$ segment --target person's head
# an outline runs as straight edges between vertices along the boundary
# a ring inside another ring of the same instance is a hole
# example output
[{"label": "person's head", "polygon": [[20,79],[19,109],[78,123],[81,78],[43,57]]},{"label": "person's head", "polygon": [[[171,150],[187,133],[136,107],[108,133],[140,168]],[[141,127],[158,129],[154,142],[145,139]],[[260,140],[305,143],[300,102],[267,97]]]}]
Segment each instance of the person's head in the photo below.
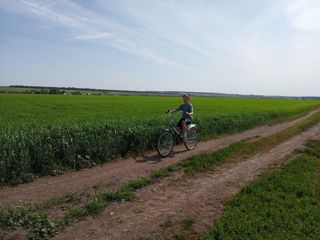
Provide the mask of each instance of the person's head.
[{"label": "person's head", "polygon": [[189,94],[183,94],[182,96],[184,104],[185,103],[189,103],[191,99],[191,95]]}]

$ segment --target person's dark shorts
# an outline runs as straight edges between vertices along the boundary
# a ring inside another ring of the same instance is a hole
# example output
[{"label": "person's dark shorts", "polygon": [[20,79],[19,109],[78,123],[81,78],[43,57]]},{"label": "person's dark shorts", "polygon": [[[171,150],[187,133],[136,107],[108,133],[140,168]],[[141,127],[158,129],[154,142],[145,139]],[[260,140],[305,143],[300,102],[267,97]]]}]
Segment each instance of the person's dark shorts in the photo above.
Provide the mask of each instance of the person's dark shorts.
[{"label": "person's dark shorts", "polygon": [[188,118],[182,119],[184,118],[181,118],[178,123],[177,126],[181,128],[182,126],[182,121],[185,121],[186,122],[186,126],[187,125],[191,124],[192,120]]}]

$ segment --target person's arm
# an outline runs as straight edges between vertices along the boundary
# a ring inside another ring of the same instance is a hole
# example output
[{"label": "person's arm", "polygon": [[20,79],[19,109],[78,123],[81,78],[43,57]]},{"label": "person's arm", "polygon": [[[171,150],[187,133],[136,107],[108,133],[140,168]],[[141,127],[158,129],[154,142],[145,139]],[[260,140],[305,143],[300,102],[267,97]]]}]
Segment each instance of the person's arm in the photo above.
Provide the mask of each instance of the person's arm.
[{"label": "person's arm", "polygon": [[185,112],[185,114],[189,115],[187,116],[192,116],[193,114],[193,106],[191,106],[190,111],[191,112]]},{"label": "person's arm", "polygon": [[174,113],[178,111],[182,110],[181,107],[181,105],[175,109],[169,109],[165,112],[170,113],[168,112],[173,113]]},{"label": "person's arm", "polygon": [[169,109],[165,112],[170,113],[168,112],[173,113],[174,113],[180,110],[178,109]]}]

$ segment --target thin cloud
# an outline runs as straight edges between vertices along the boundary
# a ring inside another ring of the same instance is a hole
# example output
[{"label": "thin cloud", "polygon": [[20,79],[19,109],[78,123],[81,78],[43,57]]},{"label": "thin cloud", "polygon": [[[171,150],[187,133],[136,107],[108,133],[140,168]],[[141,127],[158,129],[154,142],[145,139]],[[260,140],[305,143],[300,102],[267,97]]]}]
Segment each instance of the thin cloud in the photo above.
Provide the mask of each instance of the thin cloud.
[{"label": "thin cloud", "polygon": [[[319,68],[317,64],[320,60],[320,0],[301,0],[239,1],[229,0],[221,1],[201,0],[197,1],[163,0],[159,1],[141,0],[96,0],[90,1],[64,0],[0,0],[0,7],[16,14],[16,19],[11,24],[14,31],[4,30],[3,42],[12,42],[21,29],[17,25],[24,20],[18,16],[24,16],[35,19],[36,26],[30,26],[30,34],[23,35],[24,31],[17,37],[29,37],[39,33],[39,41],[47,41],[47,38],[42,38],[43,31],[47,31],[49,39],[52,34],[64,35],[67,40],[88,42],[102,48],[109,48],[126,54],[120,55],[128,64],[118,71],[118,65],[114,68],[98,68],[96,80],[96,85],[101,87],[107,74],[113,75],[115,87],[120,89],[124,86],[143,89],[149,84],[149,89],[171,89],[188,88],[194,90],[208,91],[279,94],[283,93],[316,92],[319,87]],[[81,75],[75,79],[85,79],[83,63],[73,63],[80,67],[73,73]],[[114,54],[104,54],[101,50],[102,57],[113,64]],[[131,66],[137,64],[136,59],[143,59],[134,73],[130,72]],[[87,54],[86,49],[92,46],[82,45],[79,54]],[[92,61],[92,65],[99,66],[99,62]],[[156,65],[167,66],[166,71]],[[151,69],[149,63],[157,63]],[[16,73],[13,68],[10,78]],[[150,83],[150,76],[155,80]],[[37,28],[43,24],[44,28]],[[54,75],[53,71],[47,74]],[[69,45],[63,45],[67,49]]]},{"label": "thin cloud", "polygon": [[320,2],[316,0],[298,0],[294,1],[290,1],[289,4],[287,11],[290,23],[296,28],[302,30],[320,31]]},{"label": "thin cloud", "polygon": [[93,33],[83,34],[75,36],[73,39],[80,40],[93,40],[102,39],[106,39],[111,38],[109,37],[113,35],[113,33],[101,32],[95,32]]},{"label": "thin cloud", "polygon": [[62,25],[77,28],[75,27],[80,27],[80,23],[78,20],[54,10],[54,6],[53,1],[51,3],[45,0],[44,1],[30,0],[16,0],[6,1],[4,0],[0,2],[0,6],[1,6],[7,10],[13,12],[17,14],[25,15],[31,17],[36,17],[41,18],[47,21],[55,22]]},{"label": "thin cloud", "polygon": [[[63,1],[59,0],[51,1],[45,0],[41,1],[35,0],[13,0],[9,2],[2,0],[0,4],[3,8],[12,12],[34,18],[35,16],[41,19],[67,28],[73,35],[74,40],[88,41],[103,40],[105,45],[110,46],[120,51],[128,53],[156,63],[162,65],[173,67],[185,67],[183,64],[170,60],[158,53],[142,44],[144,42],[149,42],[148,38],[134,29],[131,29],[103,16],[88,10],[75,3],[68,0]],[[114,33],[110,33],[109,29]]]}]

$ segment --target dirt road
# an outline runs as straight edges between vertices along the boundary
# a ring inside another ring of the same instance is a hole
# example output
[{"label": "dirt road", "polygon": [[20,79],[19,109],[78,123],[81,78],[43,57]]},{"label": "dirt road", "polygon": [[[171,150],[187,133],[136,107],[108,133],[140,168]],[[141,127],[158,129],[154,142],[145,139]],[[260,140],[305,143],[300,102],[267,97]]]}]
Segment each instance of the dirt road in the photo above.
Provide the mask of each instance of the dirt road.
[{"label": "dirt road", "polygon": [[195,150],[191,151],[186,151],[184,146],[177,146],[171,156],[165,159],[160,159],[155,152],[149,153],[142,157],[135,159],[132,158],[115,161],[91,168],[75,172],[69,172],[57,177],[46,177],[40,178],[31,183],[23,184],[13,187],[4,187],[0,188],[0,205],[6,205],[24,203],[31,203],[38,202],[47,198],[63,195],[69,192],[81,192],[99,183],[109,183],[115,185],[120,185],[129,180],[148,175],[153,171],[178,162],[189,157],[205,152],[210,152],[218,150],[238,141],[246,139],[268,136],[285,129],[309,117],[320,110],[314,110],[306,115],[295,120],[269,126],[267,125],[258,127],[238,133],[221,137],[205,142],[201,142]]},{"label": "dirt road", "polygon": [[[139,239],[150,236],[157,235],[163,236],[169,230],[159,226],[169,218],[172,222],[180,221],[186,217],[195,219],[195,231],[200,232],[212,225],[213,221],[222,215],[224,203],[233,196],[240,191],[240,189],[269,168],[288,160],[290,155],[295,149],[303,147],[303,143],[309,139],[320,139],[320,123],[319,123],[303,133],[292,138],[275,147],[270,151],[258,154],[244,161],[227,163],[214,170],[190,178],[183,176],[177,176],[146,187],[137,192],[137,196],[135,201],[115,204],[108,207],[103,214],[98,216],[76,224],[58,235],[53,239]],[[280,125],[275,126],[258,128],[239,134],[234,135],[239,138],[244,135],[248,137],[268,132],[268,134],[276,128],[280,129]],[[217,140],[211,142],[212,146]],[[256,133],[252,135],[247,133]],[[232,140],[225,136],[226,139]]]}]

